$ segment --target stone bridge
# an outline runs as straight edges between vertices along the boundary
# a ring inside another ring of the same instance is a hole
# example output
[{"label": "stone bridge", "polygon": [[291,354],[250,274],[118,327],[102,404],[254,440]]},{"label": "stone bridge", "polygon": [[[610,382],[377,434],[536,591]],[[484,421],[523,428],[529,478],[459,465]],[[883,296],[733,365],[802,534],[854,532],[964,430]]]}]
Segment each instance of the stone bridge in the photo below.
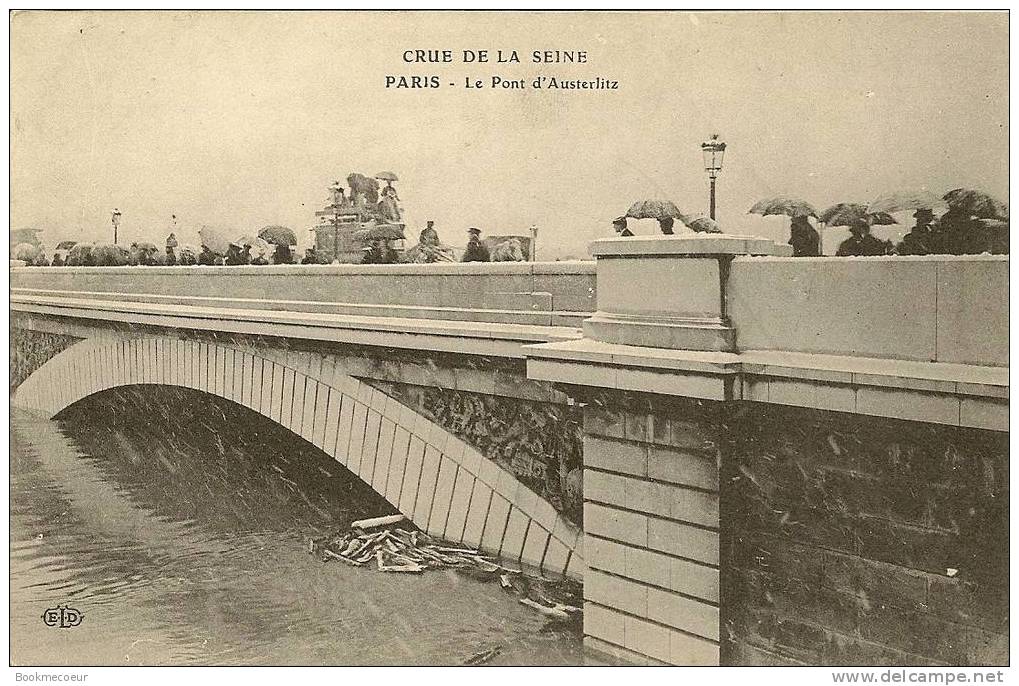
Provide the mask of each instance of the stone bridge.
[{"label": "stone bridge", "polygon": [[1006,664],[1008,461],[1007,257],[788,258],[770,241],[736,236],[603,239],[592,246],[597,262],[544,264],[12,269],[12,387],[14,405],[50,414],[115,385],[179,385],[226,398],[270,418],[335,458],[426,531],[481,547],[549,574],[583,578],[585,647],[605,660],[641,664]]}]

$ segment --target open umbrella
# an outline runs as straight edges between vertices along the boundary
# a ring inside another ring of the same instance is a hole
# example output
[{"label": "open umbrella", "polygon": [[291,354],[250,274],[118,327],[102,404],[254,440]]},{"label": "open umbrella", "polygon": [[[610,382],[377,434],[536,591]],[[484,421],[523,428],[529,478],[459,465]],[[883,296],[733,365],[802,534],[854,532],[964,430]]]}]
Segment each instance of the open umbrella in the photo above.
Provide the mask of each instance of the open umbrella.
[{"label": "open umbrella", "polygon": [[700,216],[690,218],[683,218],[682,220],[687,227],[696,232],[709,233],[722,233],[720,226],[716,221],[708,217]]},{"label": "open umbrella", "polygon": [[65,263],[69,266],[89,266],[92,262],[91,251],[93,247],[91,243],[76,243],[69,251]]},{"label": "open umbrella", "polygon": [[354,237],[364,241],[381,240],[400,240],[405,239],[403,228],[399,225],[383,224],[360,230],[354,233]]},{"label": "open umbrella", "polygon": [[224,257],[229,249],[229,241],[219,232],[207,226],[202,226],[198,233],[201,241],[201,245],[208,248],[212,252]]},{"label": "open umbrella", "polygon": [[77,241],[70,240],[66,240],[58,243],[55,250],[63,250],[67,251],[74,247],[77,243]]},{"label": "open umbrella", "polygon": [[399,180],[396,174],[390,171],[381,171],[376,174],[374,178],[381,180],[386,181],[388,186],[392,186],[392,183]]},{"label": "open umbrella", "polygon": [[881,195],[868,206],[867,213],[872,214],[881,212],[892,213],[911,211],[919,209],[928,209],[945,208],[946,202],[929,191],[921,190],[908,190]]},{"label": "open umbrella", "polygon": [[889,225],[898,223],[891,215],[885,212],[868,213],[868,206],[858,203],[838,203],[826,209],[819,215],[819,220],[832,227],[843,226],[850,226],[857,220],[863,218],[868,220],[871,225]]},{"label": "open umbrella", "polygon": [[265,227],[259,232],[258,237],[273,245],[280,245],[293,246],[297,245],[297,239],[295,234],[290,228],[279,225],[271,225]]},{"label": "open umbrella", "polygon": [[27,263],[31,263],[38,255],[40,251],[38,247],[28,242],[16,244],[13,254],[14,259],[25,261]]},{"label": "open umbrella", "polygon": [[262,255],[267,257],[273,253],[273,249],[268,242],[261,238],[252,237],[248,234],[237,239],[235,243],[243,247],[250,247],[252,256]]},{"label": "open umbrella", "polygon": [[140,251],[151,252],[159,251],[156,245],[150,242],[137,242],[133,244],[134,248]]},{"label": "open umbrella", "polygon": [[1005,221],[1009,220],[1009,210],[1007,205],[983,192],[976,190],[960,188],[948,191],[943,197],[949,208],[977,218]]},{"label": "open umbrella", "polygon": [[761,200],[753,205],[747,213],[758,214],[763,216],[776,215],[785,215],[793,217],[802,216],[818,216],[817,210],[809,203],[805,201],[785,196],[778,196]]},{"label": "open umbrella", "polygon": [[125,248],[118,245],[103,243],[98,243],[93,246],[91,251],[92,259],[96,266],[124,266],[129,264],[130,260],[130,252]]},{"label": "open umbrella", "polygon": [[637,219],[654,219],[679,218],[684,215],[675,204],[667,200],[644,200],[633,203],[624,216]]},{"label": "open umbrella", "polygon": [[259,238],[256,238],[255,243],[252,247],[253,253],[260,254],[266,258],[268,258],[272,255],[274,251],[271,245],[263,239]]}]

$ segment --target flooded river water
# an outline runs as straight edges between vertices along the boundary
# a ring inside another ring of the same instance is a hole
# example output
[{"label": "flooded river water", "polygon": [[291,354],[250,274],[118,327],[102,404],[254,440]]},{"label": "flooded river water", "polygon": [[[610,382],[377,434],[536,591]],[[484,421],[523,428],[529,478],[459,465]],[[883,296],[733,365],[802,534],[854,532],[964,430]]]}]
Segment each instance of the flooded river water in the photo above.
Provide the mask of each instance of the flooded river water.
[{"label": "flooded river water", "polygon": [[[354,519],[393,511],[374,492],[314,447],[244,408],[193,391],[146,387],[106,392],[74,406],[53,421],[15,412],[11,430],[11,660],[14,665],[237,664],[279,665],[458,664],[493,647],[501,650],[489,664],[578,664],[582,662],[579,636],[543,630],[545,620],[494,584],[465,579],[452,572],[434,571],[421,575],[395,575],[320,561],[307,553],[307,537],[347,525]],[[41,618],[46,609],[65,604],[85,614],[80,626],[71,628],[49,627]]]}]

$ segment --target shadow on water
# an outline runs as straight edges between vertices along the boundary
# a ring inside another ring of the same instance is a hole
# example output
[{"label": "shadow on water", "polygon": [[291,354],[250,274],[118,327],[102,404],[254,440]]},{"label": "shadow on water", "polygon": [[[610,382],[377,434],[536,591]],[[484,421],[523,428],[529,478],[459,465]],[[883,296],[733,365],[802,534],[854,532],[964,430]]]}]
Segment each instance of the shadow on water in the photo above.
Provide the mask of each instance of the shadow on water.
[{"label": "shadow on water", "polygon": [[[355,519],[394,511],[379,495],[315,447],[267,419],[231,402],[186,389],[145,386],[110,390],[77,403],[51,421],[17,413],[12,417],[11,496],[12,663],[19,664],[456,664],[492,646],[503,648],[495,664],[577,664],[581,661],[578,637],[541,633],[542,619],[493,586],[439,571],[412,577],[322,563],[305,553],[307,536],[346,526]],[[49,628],[40,620],[44,609],[65,602],[86,613],[82,625],[73,629]]]}]

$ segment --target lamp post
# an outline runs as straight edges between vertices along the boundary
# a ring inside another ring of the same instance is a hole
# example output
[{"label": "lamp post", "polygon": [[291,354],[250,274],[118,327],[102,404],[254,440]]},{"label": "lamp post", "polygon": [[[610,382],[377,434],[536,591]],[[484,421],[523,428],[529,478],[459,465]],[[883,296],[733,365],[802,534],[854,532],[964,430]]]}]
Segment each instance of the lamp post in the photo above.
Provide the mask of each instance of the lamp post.
[{"label": "lamp post", "polygon": [[726,144],[718,139],[718,134],[713,134],[710,140],[701,144],[704,166],[709,176],[710,182],[710,193],[709,216],[713,221],[716,217],[716,179],[721,170]]},{"label": "lamp post", "polygon": [[118,240],[118,230],[120,222],[121,216],[121,212],[116,207],[113,211],[111,218],[111,222],[113,226],[114,234],[114,245],[116,245]]}]

